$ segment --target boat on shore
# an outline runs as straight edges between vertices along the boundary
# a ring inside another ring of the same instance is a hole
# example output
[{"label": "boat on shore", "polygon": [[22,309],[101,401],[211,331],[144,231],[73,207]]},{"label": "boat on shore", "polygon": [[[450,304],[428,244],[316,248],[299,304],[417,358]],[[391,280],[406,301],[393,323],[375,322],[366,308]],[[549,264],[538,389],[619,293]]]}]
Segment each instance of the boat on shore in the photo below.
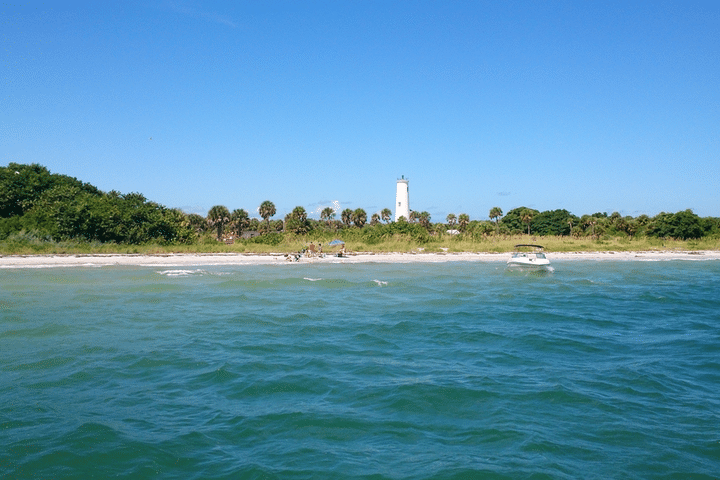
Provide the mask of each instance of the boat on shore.
[{"label": "boat on shore", "polygon": [[546,269],[550,268],[550,262],[546,257],[543,251],[544,247],[540,245],[526,244],[515,245],[515,250],[510,258],[507,262],[507,267],[537,269]]}]

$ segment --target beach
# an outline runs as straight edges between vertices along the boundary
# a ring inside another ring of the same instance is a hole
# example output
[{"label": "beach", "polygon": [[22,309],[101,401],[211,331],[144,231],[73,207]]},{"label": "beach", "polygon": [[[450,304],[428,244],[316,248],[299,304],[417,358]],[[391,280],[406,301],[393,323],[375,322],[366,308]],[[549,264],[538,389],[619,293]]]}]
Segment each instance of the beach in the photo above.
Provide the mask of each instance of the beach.
[{"label": "beach", "polygon": [[[302,257],[296,262],[290,262],[285,253],[257,254],[218,253],[206,254],[160,254],[156,255],[122,254],[79,254],[57,255],[12,255],[0,256],[0,269],[17,268],[79,267],[124,266],[170,266],[219,265],[251,265],[323,263],[338,264],[381,263],[433,263],[456,262],[506,262],[510,253],[443,253],[405,252],[384,253],[356,252],[343,257],[328,255],[312,258]],[[628,261],[709,260],[720,260],[720,251],[678,251],[576,252],[546,253],[551,262],[557,260]]]}]

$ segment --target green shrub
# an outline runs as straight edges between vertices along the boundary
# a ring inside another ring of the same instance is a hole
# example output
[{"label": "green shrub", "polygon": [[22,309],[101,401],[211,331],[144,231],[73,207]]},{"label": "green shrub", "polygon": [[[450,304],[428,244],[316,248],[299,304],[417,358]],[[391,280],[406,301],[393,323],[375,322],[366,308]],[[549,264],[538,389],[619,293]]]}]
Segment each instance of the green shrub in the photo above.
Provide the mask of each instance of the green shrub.
[{"label": "green shrub", "polygon": [[272,232],[249,239],[245,240],[245,244],[255,244],[276,246],[283,242],[284,238],[283,234],[275,232]]}]

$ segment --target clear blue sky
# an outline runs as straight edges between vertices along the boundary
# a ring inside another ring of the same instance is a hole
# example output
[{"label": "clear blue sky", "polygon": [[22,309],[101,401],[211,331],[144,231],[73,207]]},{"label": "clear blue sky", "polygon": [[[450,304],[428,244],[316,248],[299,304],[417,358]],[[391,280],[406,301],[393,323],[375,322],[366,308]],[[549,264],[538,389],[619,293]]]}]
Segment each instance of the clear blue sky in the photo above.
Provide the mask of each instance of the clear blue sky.
[{"label": "clear blue sky", "polygon": [[170,0],[95,2],[18,2],[0,4],[0,163],[41,163],[53,172],[71,175],[107,191],[139,192],[155,202],[204,215],[216,203],[253,212],[264,199],[275,202],[279,219],[299,204],[311,212],[336,200],[345,208],[364,208],[369,215],[385,207],[394,210],[396,178],[409,177],[411,209],[430,212],[434,221],[443,221],[448,213],[468,213],[472,219],[487,219],[490,208],[532,207],[541,211],[565,208],[577,215],[616,211],[633,216],[691,209],[701,216],[720,216],[720,1],[420,1],[360,0],[231,2]]}]

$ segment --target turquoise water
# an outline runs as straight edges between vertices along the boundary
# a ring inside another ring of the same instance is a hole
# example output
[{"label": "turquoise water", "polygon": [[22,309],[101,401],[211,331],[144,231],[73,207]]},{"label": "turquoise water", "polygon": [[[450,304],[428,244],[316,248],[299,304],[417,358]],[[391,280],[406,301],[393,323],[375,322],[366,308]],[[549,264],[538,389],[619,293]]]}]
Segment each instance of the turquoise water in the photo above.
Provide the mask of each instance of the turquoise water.
[{"label": "turquoise water", "polygon": [[613,262],[554,261],[555,271],[545,275],[506,272],[501,263],[301,265],[222,267],[133,267],[0,269],[0,478],[366,478],[379,479],[440,478],[585,478],[718,478],[720,466],[720,261]]}]

